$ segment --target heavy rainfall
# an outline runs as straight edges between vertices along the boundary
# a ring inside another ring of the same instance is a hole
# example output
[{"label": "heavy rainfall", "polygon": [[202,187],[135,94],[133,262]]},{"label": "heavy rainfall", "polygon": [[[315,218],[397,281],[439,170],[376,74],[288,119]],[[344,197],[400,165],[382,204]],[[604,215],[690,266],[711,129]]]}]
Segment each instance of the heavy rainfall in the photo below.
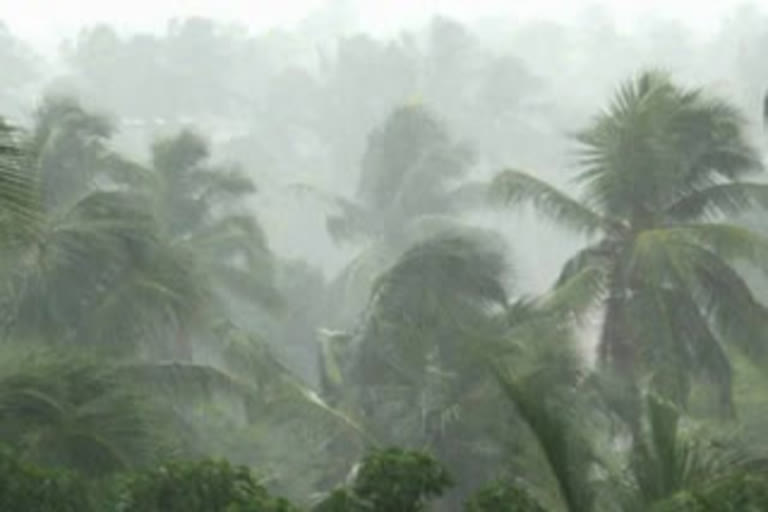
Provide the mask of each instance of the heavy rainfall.
[{"label": "heavy rainfall", "polygon": [[277,2],[159,0],[121,5],[90,0],[0,0],[0,512],[768,512],[768,95],[768,3],[570,2],[300,0]]}]

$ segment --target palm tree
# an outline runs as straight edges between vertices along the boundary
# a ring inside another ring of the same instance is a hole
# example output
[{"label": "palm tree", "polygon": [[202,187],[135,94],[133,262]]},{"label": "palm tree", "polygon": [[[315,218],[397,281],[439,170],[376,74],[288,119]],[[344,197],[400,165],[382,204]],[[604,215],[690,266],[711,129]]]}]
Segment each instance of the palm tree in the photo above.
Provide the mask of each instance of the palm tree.
[{"label": "palm tree", "polygon": [[[186,129],[174,136],[159,140],[152,146],[152,165],[148,168],[138,167],[127,168],[114,178],[129,190],[144,197],[158,225],[159,236],[179,258],[194,260],[197,268],[198,279],[209,286],[211,294],[228,315],[237,314],[241,320],[253,318],[254,308],[274,312],[280,301],[274,285],[274,262],[263,230],[245,202],[256,190],[255,184],[236,166],[216,165],[210,162],[208,145],[201,136]],[[246,310],[233,311],[234,298],[244,300],[247,306]]]},{"label": "palm tree", "polygon": [[[238,171],[207,166],[207,147],[201,137],[188,133],[157,143],[153,149],[155,169],[146,169],[121,157],[110,148],[111,125],[105,117],[89,113],[72,99],[47,99],[38,112],[36,127],[27,139],[24,173],[35,183],[42,200],[36,237],[16,249],[10,263],[2,268],[9,301],[4,327],[17,337],[41,336],[49,341],[98,344],[132,350],[140,343],[151,350],[174,350],[179,357],[188,357],[192,338],[201,327],[210,332],[210,323],[232,314],[232,296],[249,298],[252,304],[273,306],[276,301],[271,275],[272,262],[263,233],[253,217],[234,208],[229,200],[254,191],[253,184]],[[249,310],[242,317],[254,316]]]},{"label": "palm tree", "polygon": [[745,138],[743,117],[727,103],[707,96],[702,90],[681,88],[660,72],[645,72],[622,87],[611,106],[575,137],[581,148],[575,184],[582,192],[577,199],[530,175],[516,170],[503,171],[493,180],[492,191],[495,198],[514,206],[532,204],[544,215],[590,238],[590,243],[565,264],[555,286],[563,286],[575,279],[594,283],[580,301],[603,306],[604,316],[598,347],[599,361],[633,381],[645,370],[654,370],[656,384],[684,402],[692,375],[701,373],[719,385],[721,405],[730,406],[731,371],[725,343],[750,351],[759,351],[765,347],[764,310],[734,265],[741,261],[764,266],[768,252],[768,243],[751,231],[726,222],[726,217],[755,207],[768,205],[768,185],[746,182],[743,178],[755,175],[762,169],[758,155]]},{"label": "palm tree", "polygon": [[116,130],[112,121],[107,115],[86,110],[77,99],[66,96],[49,96],[44,98],[34,114],[34,126],[24,141],[25,153],[34,160],[29,165],[39,183],[42,203],[47,212],[63,211],[69,208],[80,199],[95,189],[99,179],[109,170],[128,164],[110,148],[109,143]]},{"label": "palm tree", "polygon": [[[199,136],[188,134],[157,143],[153,169],[120,160],[100,138],[97,159],[82,155],[95,147],[69,131],[77,109],[71,108],[62,118],[48,116],[48,131],[68,144],[41,144],[41,154],[31,153],[32,144],[18,150],[18,167],[7,168],[28,181],[34,216],[31,233],[5,251],[2,269],[4,343],[10,347],[42,340],[39,356],[5,358],[9,366],[0,372],[0,426],[6,440],[24,450],[27,459],[97,472],[134,466],[158,449],[143,429],[139,406],[149,402],[143,392],[159,401],[166,413],[161,424],[198,435],[196,445],[255,461],[254,451],[208,439],[216,423],[200,411],[213,409],[226,425],[219,440],[232,440],[234,429],[261,457],[269,450],[268,469],[287,473],[286,452],[275,447],[306,447],[289,461],[312,468],[323,456],[327,440],[342,437],[348,446],[357,443],[367,434],[342,412],[333,409],[277,360],[264,340],[242,328],[233,297],[252,297],[248,309],[273,303],[271,256],[257,222],[231,201],[253,190],[253,185],[239,173],[207,165],[206,148]],[[69,176],[69,161],[92,162],[95,168],[71,175],[70,194],[45,203],[37,200],[37,193],[55,181],[46,177],[57,172]],[[177,349],[180,341],[206,341],[205,365],[197,359],[178,361],[186,354]],[[25,213],[9,199],[22,204],[17,196],[9,196],[8,211]],[[88,353],[84,362],[72,354]]]},{"label": "palm tree", "polygon": [[95,358],[73,351],[32,350],[6,346],[3,350],[2,364],[0,370],[0,440],[12,447],[22,459],[35,464],[53,467],[72,469],[92,475],[98,475],[140,466],[150,462],[162,453],[160,415],[152,411],[148,397],[140,394],[109,365]]},{"label": "palm tree", "polygon": [[184,258],[165,244],[146,199],[132,191],[116,189],[112,177],[127,173],[136,167],[111,150],[108,143],[111,127],[106,118],[89,113],[72,99],[47,99],[38,112],[36,126],[28,136],[19,138],[18,172],[30,184],[35,210],[35,231],[6,252],[7,261],[0,268],[4,288],[2,325],[6,335],[18,339],[42,339],[50,343],[74,342],[133,350],[138,341],[161,341],[168,338],[168,329],[182,318],[199,316],[206,294],[189,258]]},{"label": "palm tree", "polygon": [[352,332],[326,332],[321,363],[325,391],[336,407],[355,412],[380,443],[430,448],[457,476],[459,485],[445,497],[449,511],[460,505],[464,495],[506,466],[506,447],[510,439],[519,439],[521,426],[506,422],[507,411],[497,406],[505,395],[489,370],[498,360],[515,361],[524,369],[534,362],[525,357],[521,347],[528,344],[555,353],[563,352],[569,341],[567,319],[571,312],[569,294],[583,295],[583,282],[545,298],[509,300],[507,290],[512,276],[505,259],[504,246],[494,234],[479,229],[457,228],[429,237],[414,245],[375,281],[364,317]]},{"label": "palm tree", "polygon": [[472,152],[465,145],[455,141],[429,110],[420,105],[405,105],[395,109],[380,126],[371,133],[361,164],[360,179],[354,200],[324,193],[319,194],[323,201],[332,205],[338,212],[327,218],[327,230],[337,242],[362,243],[362,250],[342,271],[330,286],[343,306],[328,315],[340,315],[339,324],[345,329],[356,319],[376,277],[413,244],[454,224],[454,216],[471,204],[481,204],[485,187],[465,181],[473,160]]},{"label": "palm tree", "polygon": [[[495,364],[495,372],[505,395],[527,433],[515,446],[522,446],[509,454],[516,463],[509,478],[543,509],[576,512],[590,512],[598,510],[620,510],[625,512],[687,510],[683,505],[692,494],[711,493],[733,482],[738,486],[740,478],[750,474],[756,480],[765,474],[765,459],[733,435],[713,435],[701,424],[684,417],[673,403],[652,392],[643,395],[638,429],[625,443],[608,428],[617,416],[621,419],[624,412],[605,399],[605,391],[595,384],[594,375],[585,380],[579,375],[579,367],[565,357],[553,361],[551,355],[544,358],[536,356],[537,363],[522,371],[519,365]],[[741,502],[751,503],[748,496],[739,496]],[[719,502],[720,506],[730,505],[727,497]],[[521,348],[530,352],[530,346]]]}]

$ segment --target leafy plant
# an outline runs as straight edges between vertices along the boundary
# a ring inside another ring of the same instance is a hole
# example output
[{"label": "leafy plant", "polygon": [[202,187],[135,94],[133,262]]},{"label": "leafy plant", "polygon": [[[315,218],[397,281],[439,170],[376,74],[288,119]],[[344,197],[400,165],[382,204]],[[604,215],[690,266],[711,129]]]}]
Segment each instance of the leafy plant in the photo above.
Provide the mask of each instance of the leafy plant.
[{"label": "leafy plant", "polygon": [[203,460],[194,462],[170,462],[150,471],[139,473],[127,478],[124,484],[119,506],[124,512],[294,512],[298,510],[284,499],[273,497],[254,477],[250,470],[244,467],[234,467],[225,461]]},{"label": "leafy plant", "polygon": [[39,469],[22,463],[4,446],[0,451],[0,510],[12,511],[57,512],[96,512],[89,498],[88,486],[84,480],[75,474],[57,471]]},{"label": "leafy plant", "polygon": [[546,509],[541,506],[535,498],[521,486],[502,481],[498,481],[489,484],[475,492],[468,500],[465,509],[466,512],[546,512]]},{"label": "leafy plant", "polygon": [[446,470],[432,457],[424,452],[408,451],[397,448],[388,448],[371,452],[362,460],[349,489],[338,489],[314,508],[312,512],[419,512],[425,510],[430,499],[438,497],[453,484],[453,480]]}]

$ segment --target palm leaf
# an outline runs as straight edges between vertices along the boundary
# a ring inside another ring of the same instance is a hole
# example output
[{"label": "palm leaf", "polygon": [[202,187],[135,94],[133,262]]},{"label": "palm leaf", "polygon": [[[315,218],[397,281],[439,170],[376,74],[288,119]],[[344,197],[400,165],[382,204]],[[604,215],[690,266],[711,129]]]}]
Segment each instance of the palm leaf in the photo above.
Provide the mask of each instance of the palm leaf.
[{"label": "palm leaf", "polygon": [[665,213],[671,218],[679,222],[691,221],[701,219],[721,217],[725,215],[736,215],[748,211],[757,207],[764,208],[768,207],[768,185],[763,184],[738,182],[736,183],[725,183],[713,185],[686,195],[665,208]]},{"label": "palm leaf", "polygon": [[590,480],[591,468],[595,460],[594,454],[566,414],[565,404],[556,399],[557,382],[563,382],[562,375],[555,377],[551,371],[541,370],[523,378],[515,378],[496,366],[494,370],[498,382],[508,400],[514,405],[517,412],[528,427],[558,485],[558,493],[565,510],[576,512],[585,512],[591,509],[593,499]]},{"label": "palm leaf", "polygon": [[42,219],[40,208],[39,190],[34,175],[28,167],[28,158],[25,154],[14,130],[0,118],[0,219],[3,223],[4,235],[7,241],[11,241],[7,237],[17,233],[27,238],[37,232]]},{"label": "palm leaf", "polygon": [[577,231],[590,235],[607,229],[608,225],[602,216],[573,199],[546,183],[520,171],[506,170],[496,176],[491,185],[491,196],[493,200],[514,206],[519,206],[529,203],[536,207],[542,214],[546,215],[556,222]]}]

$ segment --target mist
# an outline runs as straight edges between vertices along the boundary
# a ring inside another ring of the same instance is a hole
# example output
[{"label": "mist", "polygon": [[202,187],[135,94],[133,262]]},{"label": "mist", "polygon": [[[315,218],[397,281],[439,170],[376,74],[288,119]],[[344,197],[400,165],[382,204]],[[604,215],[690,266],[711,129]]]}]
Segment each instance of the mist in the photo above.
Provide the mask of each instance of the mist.
[{"label": "mist", "polygon": [[8,492],[6,508],[71,506],[66,510],[269,511],[710,511],[768,507],[767,441],[768,237],[765,161],[768,11],[761,3],[723,1],[707,6],[689,1],[379,2],[336,0],[136,2],[119,6],[94,0],[0,2],[0,311],[0,489],[37,489],[44,478],[57,482],[51,492]]}]

